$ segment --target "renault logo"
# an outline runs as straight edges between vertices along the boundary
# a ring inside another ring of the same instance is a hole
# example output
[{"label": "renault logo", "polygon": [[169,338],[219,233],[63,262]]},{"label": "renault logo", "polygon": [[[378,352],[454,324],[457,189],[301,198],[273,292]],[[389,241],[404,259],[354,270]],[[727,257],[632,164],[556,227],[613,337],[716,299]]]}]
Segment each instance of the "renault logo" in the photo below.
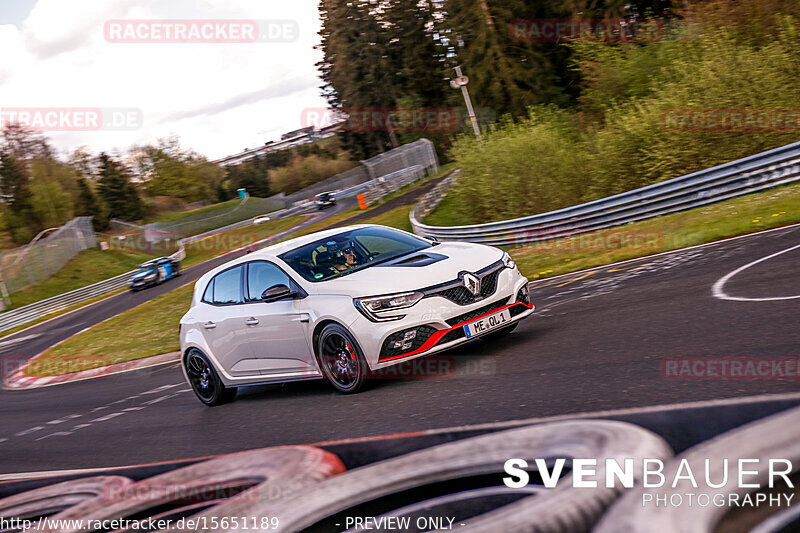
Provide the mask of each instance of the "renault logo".
[{"label": "renault logo", "polygon": [[481,291],[481,280],[471,273],[466,272],[462,274],[462,280],[465,287],[473,296],[478,296]]}]

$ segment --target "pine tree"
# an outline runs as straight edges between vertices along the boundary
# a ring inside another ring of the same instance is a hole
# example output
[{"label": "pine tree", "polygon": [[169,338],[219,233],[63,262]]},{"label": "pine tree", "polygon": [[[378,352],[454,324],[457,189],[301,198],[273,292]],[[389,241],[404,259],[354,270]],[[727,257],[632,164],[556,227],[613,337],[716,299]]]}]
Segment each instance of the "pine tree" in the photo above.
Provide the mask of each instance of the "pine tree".
[{"label": "pine tree", "polygon": [[444,10],[444,17],[440,25],[442,33],[450,42],[454,56],[449,59],[450,66],[461,65],[470,80],[469,89],[475,106],[489,108],[498,116],[509,112],[515,116],[526,115],[528,106],[545,103],[561,105],[567,104],[577,91],[574,75],[568,68],[569,51],[557,43],[531,42],[514,36],[509,25],[517,19],[541,19],[564,18],[572,16],[572,11],[565,3],[552,0],[533,3],[525,0],[446,0]]},{"label": "pine tree", "polygon": [[77,183],[78,189],[78,195],[75,207],[75,216],[91,216],[95,230],[100,231],[108,227],[108,219],[105,215],[105,211],[99,199],[86,178],[80,178]]},{"label": "pine tree", "polygon": [[40,224],[35,215],[33,207],[33,194],[30,188],[30,178],[24,166],[13,156],[9,152],[0,152],[0,198],[7,209],[4,218],[5,223],[14,240],[18,243],[23,243],[28,241],[41,229]]},{"label": "pine tree", "polygon": [[[383,110],[395,108],[398,95],[393,82],[391,59],[388,50],[389,37],[381,25],[373,3],[366,0],[321,0],[319,9],[322,20],[320,48],[323,52],[323,60],[317,65],[324,83],[322,90],[331,108],[347,111],[366,110]],[[362,159],[383,151],[397,144],[396,135],[379,124],[349,124],[342,135],[344,146],[357,158]]]},{"label": "pine tree", "polygon": [[19,214],[29,212],[32,208],[31,202],[32,196],[30,189],[30,178],[22,165],[10,154],[6,152],[0,152],[0,192],[6,205],[13,211]]},{"label": "pine tree", "polygon": [[99,169],[98,192],[108,208],[108,217],[125,220],[137,220],[143,217],[143,203],[135,186],[130,182],[127,173],[121,165],[103,152],[99,157]]}]

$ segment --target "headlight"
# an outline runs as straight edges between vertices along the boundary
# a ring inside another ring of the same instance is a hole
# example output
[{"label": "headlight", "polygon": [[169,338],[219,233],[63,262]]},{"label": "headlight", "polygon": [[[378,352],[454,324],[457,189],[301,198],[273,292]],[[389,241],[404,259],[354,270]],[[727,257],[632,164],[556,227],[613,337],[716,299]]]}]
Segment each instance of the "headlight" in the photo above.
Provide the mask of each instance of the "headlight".
[{"label": "headlight", "polygon": [[392,295],[354,299],[354,306],[371,321],[388,321],[401,319],[406,315],[396,315],[384,316],[383,312],[411,307],[424,297],[423,293],[419,292],[406,292]]},{"label": "headlight", "polygon": [[506,267],[513,270],[516,269],[516,264],[515,262],[508,253],[504,252],[503,255],[502,260],[505,266]]}]

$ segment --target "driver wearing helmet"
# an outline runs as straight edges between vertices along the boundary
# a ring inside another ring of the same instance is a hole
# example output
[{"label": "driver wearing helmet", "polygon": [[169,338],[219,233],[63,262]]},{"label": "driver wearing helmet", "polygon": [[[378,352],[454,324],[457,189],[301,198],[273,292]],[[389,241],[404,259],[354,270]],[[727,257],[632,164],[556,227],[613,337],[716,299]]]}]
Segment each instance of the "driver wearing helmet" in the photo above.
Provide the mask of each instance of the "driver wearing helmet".
[{"label": "driver wearing helmet", "polygon": [[339,246],[336,255],[336,261],[332,267],[338,272],[342,272],[355,267],[359,265],[356,257],[355,250],[351,242],[348,241]]}]

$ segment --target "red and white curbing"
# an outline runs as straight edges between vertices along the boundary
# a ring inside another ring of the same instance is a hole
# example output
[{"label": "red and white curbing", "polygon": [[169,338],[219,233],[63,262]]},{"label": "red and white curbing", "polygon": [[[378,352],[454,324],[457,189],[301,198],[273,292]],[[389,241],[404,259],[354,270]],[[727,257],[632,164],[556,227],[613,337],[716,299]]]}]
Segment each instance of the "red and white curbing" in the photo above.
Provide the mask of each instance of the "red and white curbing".
[{"label": "red and white curbing", "polygon": [[38,388],[116,374],[179,361],[181,352],[173,352],[150,357],[92,369],[59,375],[40,377],[26,376],[26,369],[35,359],[28,361],[7,378],[3,380],[3,388],[9,390],[21,390]]}]

